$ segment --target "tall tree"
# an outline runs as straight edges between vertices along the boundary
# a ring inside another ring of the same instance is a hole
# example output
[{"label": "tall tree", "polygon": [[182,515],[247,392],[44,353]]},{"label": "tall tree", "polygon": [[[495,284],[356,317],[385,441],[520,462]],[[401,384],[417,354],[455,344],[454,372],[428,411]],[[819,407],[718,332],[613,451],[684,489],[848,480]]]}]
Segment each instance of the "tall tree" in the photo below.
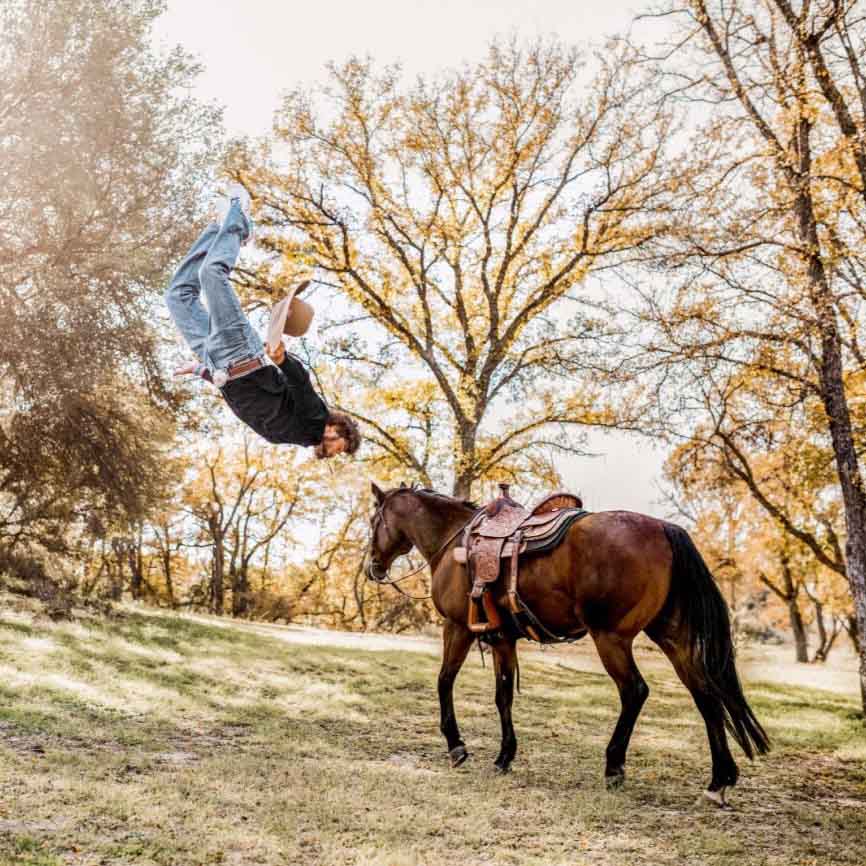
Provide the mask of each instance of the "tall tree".
[{"label": "tall tree", "polygon": [[[666,305],[657,295],[650,314],[662,325],[663,339],[652,346],[654,356],[688,361],[699,373],[713,364],[741,366],[774,375],[790,397],[817,407],[823,418],[823,432],[832,450],[845,519],[845,566],[861,635],[866,632],[866,496],[858,454],[863,439],[852,418],[851,398],[862,390],[864,359],[859,339],[866,285],[863,252],[866,245],[866,84],[861,67],[866,35],[866,22],[856,4],[839,2],[820,4],[782,0],[676,0],[665,8],[683,22],[682,36],[660,61],[673,82],[665,96],[711,106],[711,118],[700,131],[701,148],[684,178],[680,228],[664,252],[687,275]],[[866,712],[866,645],[860,640],[860,684]]]},{"label": "tall tree", "polygon": [[[455,496],[469,496],[475,482],[503,475],[550,477],[549,449],[575,449],[586,426],[610,426],[631,421],[629,401],[604,393],[610,318],[587,279],[639,247],[654,234],[666,198],[660,170],[672,125],[669,112],[646,98],[649,82],[627,51],[597,57],[597,74],[591,79],[578,52],[554,42],[522,45],[494,42],[484,60],[404,88],[396,68],[377,72],[368,60],[330,67],[330,84],[314,94],[298,89],[288,96],[276,122],[273,143],[262,151],[242,147],[234,156],[231,169],[251,190],[257,202],[261,244],[274,259],[247,283],[254,294],[277,289],[304,267],[314,266],[340,299],[331,357],[350,358],[370,376],[365,395],[343,394],[344,406],[366,422],[369,434],[416,477],[423,477],[429,442],[436,443],[434,466],[437,479],[450,479]],[[394,404],[409,406],[409,414],[389,411]],[[358,329],[359,319],[375,325]]]},{"label": "tall tree", "polygon": [[160,477],[160,449],[170,441],[177,400],[163,388],[158,366],[159,347],[155,310],[171,261],[176,260],[195,231],[200,190],[214,156],[220,116],[188,95],[198,67],[180,50],[158,56],[151,47],[151,26],[165,4],[151,0],[1,0],[0,15],[0,335],[0,542],[15,547],[63,549],[68,527],[84,523],[94,529],[125,516],[132,522],[145,511]]}]

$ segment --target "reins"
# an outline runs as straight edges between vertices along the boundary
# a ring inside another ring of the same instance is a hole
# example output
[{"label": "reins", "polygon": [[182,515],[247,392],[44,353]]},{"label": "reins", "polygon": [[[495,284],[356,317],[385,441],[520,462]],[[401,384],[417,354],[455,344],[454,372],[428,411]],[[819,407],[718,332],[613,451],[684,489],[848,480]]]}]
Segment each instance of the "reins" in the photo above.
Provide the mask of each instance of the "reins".
[{"label": "reins", "polygon": [[[457,531],[450,535],[431,557],[429,561],[410,572],[400,577],[380,580],[368,576],[376,585],[393,586],[401,595],[414,600],[427,600],[432,598],[432,593],[424,596],[415,596],[408,593],[399,586],[400,583],[418,574],[429,566],[432,574],[434,562],[457,537],[477,518],[477,510],[468,521],[459,527]],[[371,553],[375,531],[373,531],[367,546],[366,557]],[[384,520],[384,510],[385,501],[378,508],[376,516]]]}]

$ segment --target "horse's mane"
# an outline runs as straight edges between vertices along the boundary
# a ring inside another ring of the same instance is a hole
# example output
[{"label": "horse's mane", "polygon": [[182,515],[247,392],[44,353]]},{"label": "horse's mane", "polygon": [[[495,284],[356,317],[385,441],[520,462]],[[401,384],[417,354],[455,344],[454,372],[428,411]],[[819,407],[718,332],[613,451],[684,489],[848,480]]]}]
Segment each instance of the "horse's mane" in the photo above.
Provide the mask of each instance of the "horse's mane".
[{"label": "horse's mane", "polygon": [[408,486],[403,486],[396,488],[394,492],[402,490],[409,490],[445,500],[452,504],[456,502],[470,509],[477,511],[480,507],[473,501],[455,498],[431,489],[415,484]]}]

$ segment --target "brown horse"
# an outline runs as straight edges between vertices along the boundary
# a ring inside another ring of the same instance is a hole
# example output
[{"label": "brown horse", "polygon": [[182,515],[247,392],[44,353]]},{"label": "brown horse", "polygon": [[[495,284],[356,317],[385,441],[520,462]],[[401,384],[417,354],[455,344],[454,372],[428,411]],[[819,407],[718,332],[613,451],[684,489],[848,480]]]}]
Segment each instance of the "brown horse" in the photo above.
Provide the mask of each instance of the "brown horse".
[{"label": "brown horse", "polygon": [[[713,578],[685,529],[645,515],[622,511],[591,513],[572,525],[562,543],[551,552],[529,557],[520,566],[520,596],[547,630],[561,636],[591,634],[604,667],[618,687],[622,710],[606,751],[605,780],[611,788],[624,782],[626,753],[632,730],[650,690],[633,660],[632,643],[642,630],[666,653],[705,721],[712,758],[712,777],[705,795],[722,807],[726,788],[737,782],[738,770],[727,744],[726,727],[748,757],[769,751],[769,739],[745,700],[736,670],[727,608]],[[384,492],[372,484],[377,506],[372,522],[368,577],[383,582],[393,561],[416,547],[431,567],[433,602],[445,621],[443,659],[438,681],[442,730],[453,766],[460,766],[468,756],[453,710],[453,684],[475,637],[467,627],[469,580],[464,566],[456,562],[450,552],[477,511],[477,506],[427,490],[403,487]],[[511,716],[519,631],[503,617],[504,627],[488,640],[493,654],[496,679],[496,701],[502,728],[501,748],[494,767],[506,773],[517,751]],[[495,603],[505,611],[501,580],[491,589]]]}]

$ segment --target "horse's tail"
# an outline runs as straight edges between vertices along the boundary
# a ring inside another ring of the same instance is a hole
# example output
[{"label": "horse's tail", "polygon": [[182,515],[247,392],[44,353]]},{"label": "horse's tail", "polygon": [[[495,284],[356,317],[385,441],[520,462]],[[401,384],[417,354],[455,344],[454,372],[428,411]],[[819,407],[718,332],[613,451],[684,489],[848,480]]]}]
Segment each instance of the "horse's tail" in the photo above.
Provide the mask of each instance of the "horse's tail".
[{"label": "horse's tail", "polygon": [[767,735],[745,699],[736,669],[728,608],[711,573],[688,533],[679,526],[665,523],[664,531],[673,552],[671,579],[672,598],[687,630],[692,669],[708,692],[719,700],[723,708],[725,724],[733,737],[751,760],[756,752],[763,755],[771,748]]}]

